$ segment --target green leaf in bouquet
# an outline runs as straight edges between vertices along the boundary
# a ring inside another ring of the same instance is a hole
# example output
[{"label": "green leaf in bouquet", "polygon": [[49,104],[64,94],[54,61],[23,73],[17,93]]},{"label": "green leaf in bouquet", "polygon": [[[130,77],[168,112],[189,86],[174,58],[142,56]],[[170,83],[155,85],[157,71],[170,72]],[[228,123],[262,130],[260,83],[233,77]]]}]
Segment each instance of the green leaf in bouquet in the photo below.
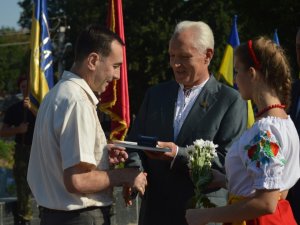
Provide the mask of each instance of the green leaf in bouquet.
[{"label": "green leaf in bouquet", "polygon": [[196,186],[202,187],[203,190],[210,182],[211,182],[213,178],[211,173],[210,173],[205,176],[201,176],[198,180],[197,179]]},{"label": "green leaf in bouquet", "polygon": [[203,192],[205,191],[207,185],[212,181],[213,177],[211,169],[212,161],[215,156],[216,158],[216,149],[218,146],[214,144],[210,141],[205,141],[201,139],[194,141],[194,146],[188,146],[187,149],[189,156],[189,168],[191,172],[191,178],[193,182],[194,186],[195,196],[190,200],[189,205],[191,207],[212,207],[214,206]]}]

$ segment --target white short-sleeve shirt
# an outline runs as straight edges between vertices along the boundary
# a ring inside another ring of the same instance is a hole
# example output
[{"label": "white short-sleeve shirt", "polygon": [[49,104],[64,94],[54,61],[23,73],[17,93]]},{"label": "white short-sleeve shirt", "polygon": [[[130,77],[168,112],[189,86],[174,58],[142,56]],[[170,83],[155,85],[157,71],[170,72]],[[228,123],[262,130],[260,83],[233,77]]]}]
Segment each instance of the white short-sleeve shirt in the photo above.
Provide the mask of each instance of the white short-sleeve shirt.
[{"label": "white short-sleeve shirt", "polygon": [[60,210],[73,210],[93,206],[103,206],[112,204],[112,190],[108,189],[94,194],[73,194],[68,192],[65,187],[63,179],[63,170],[81,162],[85,162],[94,165],[100,170],[109,170],[108,153],[106,149],[106,139],[97,116],[96,107],[98,100],[86,82],[78,76],[70,72],[65,71],[60,81],[51,89],[42,102],[39,109],[36,121],[34,134],[28,171],[28,182],[34,196],[38,204],[48,208]]},{"label": "white short-sleeve shirt", "polygon": [[225,165],[229,192],[235,195],[248,197],[253,195],[257,189],[273,189],[286,190],[292,187],[300,177],[300,169],[299,138],[295,127],[290,117],[283,119],[269,116],[258,121],[249,129],[245,131],[241,137],[230,148],[226,156]]}]

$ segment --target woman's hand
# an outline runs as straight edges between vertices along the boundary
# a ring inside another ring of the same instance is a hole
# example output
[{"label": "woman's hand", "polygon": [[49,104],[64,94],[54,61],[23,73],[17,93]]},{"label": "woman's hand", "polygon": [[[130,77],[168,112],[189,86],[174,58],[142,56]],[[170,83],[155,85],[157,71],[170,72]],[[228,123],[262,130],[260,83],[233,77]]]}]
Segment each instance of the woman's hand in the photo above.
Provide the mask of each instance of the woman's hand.
[{"label": "woman's hand", "polygon": [[185,215],[188,225],[204,225],[210,222],[204,219],[208,216],[206,216],[203,209],[189,209],[186,211],[186,215]]}]

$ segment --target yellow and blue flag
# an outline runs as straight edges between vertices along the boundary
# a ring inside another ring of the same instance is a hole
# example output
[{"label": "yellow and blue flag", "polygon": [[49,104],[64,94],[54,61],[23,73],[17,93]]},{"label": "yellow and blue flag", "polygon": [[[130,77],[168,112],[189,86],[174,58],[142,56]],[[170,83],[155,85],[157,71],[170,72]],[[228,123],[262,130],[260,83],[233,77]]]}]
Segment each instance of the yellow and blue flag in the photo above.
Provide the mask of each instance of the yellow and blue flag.
[{"label": "yellow and blue flag", "polygon": [[49,29],[47,10],[47,0],[34,0],[34,6],[32,19],[31,36],[31,48],[30,71],[30,98],[32,105],[33,109],[37,110],[41,102],[46,94],[49,90],[54,85],[52,48]]},{"label": "yellow and blue flag", "polygon": [[[218,79],[224,80],[226,84],[232,87],[236,87],[234,83],[234,49],[240,44],[237,27],[237,15],[235,15],[233,19],[232,28],[231,26],[231,31],[225,50],[218,73]],[[251,127],[254,122],[254,114],[252,104],[250,100],[247,101],[248,111],[248,116],[247,127]]]},{"label": "yellow and blue flag", "polygon": [[241,44],[240,43],[237,28],[237,16],[235,15],[233,19],[233,21],[230,35],[226,46],[224,55],[222,59],[220,68],[219,69],[219,79],[223,79],[228,85],[233,86],[234,86],[234,81],[233,77],[234,73],[233,64],[234,64],[233,60],[234,54],[234,48]]},{"label": "yellow and blue flag", "polygon": [[277,29],[276,28],[273,35],[273,40],[279,47],[280,45]]}]

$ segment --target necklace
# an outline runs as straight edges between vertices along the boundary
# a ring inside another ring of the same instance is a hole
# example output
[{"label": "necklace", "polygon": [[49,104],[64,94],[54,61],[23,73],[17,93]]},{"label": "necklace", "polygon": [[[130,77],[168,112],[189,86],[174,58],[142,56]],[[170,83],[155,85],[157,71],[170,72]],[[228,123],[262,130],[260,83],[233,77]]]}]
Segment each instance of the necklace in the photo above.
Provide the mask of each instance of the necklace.
[{"label": "necklace", "polygon": [[269,106],[268,106],[256,113],[255,116],[257,118],[264,114],[266,112],[274,108],[279,108],[283,109],[287,106],[286,105],[278,104],[274,104]]}]

